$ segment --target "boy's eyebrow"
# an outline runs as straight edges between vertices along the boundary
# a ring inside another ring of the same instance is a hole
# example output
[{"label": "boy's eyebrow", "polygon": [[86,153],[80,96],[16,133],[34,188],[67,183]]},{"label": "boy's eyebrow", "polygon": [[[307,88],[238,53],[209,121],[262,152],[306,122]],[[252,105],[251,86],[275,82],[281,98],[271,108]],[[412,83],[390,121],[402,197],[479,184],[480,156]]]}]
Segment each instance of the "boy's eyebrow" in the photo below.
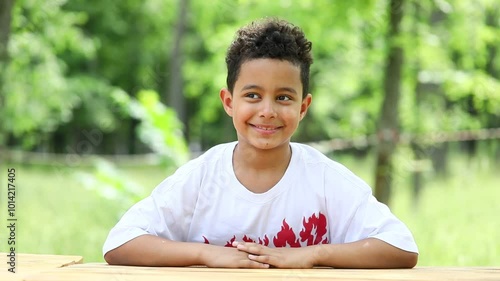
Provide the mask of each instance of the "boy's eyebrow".
[{"label": "boy's eyebrow", "polygon": [[[250,85],[245,85],[241,90],[243,91],[253,89],[263,90],[264,89],[260,86],[253,84],[248,84]],[[294,88],[288,87],[281,87],[276,90],[280,91],[284,91],[289,92],[293,94],[297,94],[296,90]]]}]

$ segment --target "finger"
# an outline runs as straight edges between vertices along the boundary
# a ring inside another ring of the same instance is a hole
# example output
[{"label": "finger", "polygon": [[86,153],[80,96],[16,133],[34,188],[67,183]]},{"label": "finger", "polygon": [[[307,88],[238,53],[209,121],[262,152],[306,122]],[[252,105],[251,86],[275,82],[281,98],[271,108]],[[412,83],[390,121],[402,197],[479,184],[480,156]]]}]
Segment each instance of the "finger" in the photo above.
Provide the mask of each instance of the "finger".
[{"label": "finger", "polygon": [[233,241],[231,245],[234,247],[238,247],[236,246],[241,245],[249,247],[253,245],[261,245],[259,244],[250,242],[238,241]]},{"label": "finger", "polygon": [[282,266],[281,262],[277,257],[266,255],[255,255],[249,254],[248,256],[249,260],[250,260],[261,263],[262,264],[266,264],[270,267],[274,266],[275,267],[280,267]]},{"label": "finger", "polygon": [[259,268],[263,269],[271,267],[270,266],[269,264],[263,263],[257,261],[251,260],[243,260],[242,262],[241,260],[240,267],[243,268]]},{"label": "finger", "polygon": [[238,250],[246,252],[250,254],[258,255],[265,254],[266,252],[267,247],[265,247],[259,244],[251,243],[247,243],[243,244],[241,243],[236,246],[236,247]]}]

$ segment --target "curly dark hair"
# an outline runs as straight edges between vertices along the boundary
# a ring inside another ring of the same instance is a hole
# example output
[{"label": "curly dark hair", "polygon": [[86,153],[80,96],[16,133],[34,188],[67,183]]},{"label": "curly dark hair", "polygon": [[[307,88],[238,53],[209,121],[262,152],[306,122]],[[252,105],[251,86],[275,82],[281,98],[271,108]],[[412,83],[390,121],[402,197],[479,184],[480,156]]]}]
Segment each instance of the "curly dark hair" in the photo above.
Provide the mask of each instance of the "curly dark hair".
[{"label": "curly dark hair", "polygon": [[303,87],[303,97],[305,97],[309,91],[309,82],[310,66],[313,62],[311,53],[312,43],[306,39],[302,30],[298,27],[284,20],[272,18],[259,21],[255,21],[239,29],[236,34],[236,37],[229,47],[226,56],[227,72],[227,86],[231,94],[240,71],[241,65],[248,60],[263,58],[267,58],[285,60],[300,67],[301,76],[301,80]]}]

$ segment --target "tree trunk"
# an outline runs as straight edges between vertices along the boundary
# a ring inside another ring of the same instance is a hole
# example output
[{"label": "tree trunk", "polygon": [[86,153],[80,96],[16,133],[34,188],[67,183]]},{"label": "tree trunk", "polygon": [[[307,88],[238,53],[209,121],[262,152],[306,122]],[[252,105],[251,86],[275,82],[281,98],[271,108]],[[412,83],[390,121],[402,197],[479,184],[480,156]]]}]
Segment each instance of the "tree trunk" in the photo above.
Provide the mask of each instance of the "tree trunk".
[{"label": "tree trunk", "polygon": [[174,39],[173,46],[171,50],[170,59],[171,61],[169,75],[166,80],[170,84],[165,88],[169,89],[166,95],[166,104],[176,110],[178,117],[184,126],[183,130],[186,137],[187,135],[187,129],[188,123],[186,109],[186,102],[183,91],[182,58],[182,40],[184,36],[186,27],[188,3],[188,0],[179,0],[179,13],[174,33],[175,34]]},{"label": "tree trunk", "polygon": [[[420,195],[423,185],[422,166],[422,162],[426,154],[427,156],[425,145],[420,143],[419,140],[412,140],[411,147],[414,157],[413,182],[413,195],[412,200],[414,206],[418,206]],[[415,109],[414,107],[415,120],[419,121],[421,117],[420,112],[421,102],[423,94],[424,94],[422,90],[424,86],[418,79],[418,73],[420,69],[419,63],[417,61],[416,73],[415,73],[417,77],[415,91]],[[416,125],[416,133],[420,134],[422,131],[418,122]]]},{"label": "tree trunk", "polygon": [[[495,43],[491,43],[487,45],[488,54],[488,58],[487,63],[485,68],[487,73],[492,77],[493,77],[497,80],[500,80],[500,69],[495,62],[498,61],[498,51],[499,47]],[[486,25],[495,29],[496,31],[499,28],[497,19],[500,15],[500,3],[497,2],[496,5],[489,10],[486,11]],[[496,160],[496,163],[500,163],[500,146],[497,142],[493,141],[488,141],[489,146],[491,149],[491,155],[493,155]],[[488,122],[487,126],[491,128],[495,128],[500,126],[500,115],[488,114]]]},{"label": "tree trunk", "polygon": [[414,157],[414,162],[415,164],[413,168],[413,193],[412,200],[414,207],[418,207],[420,199],[421,191],[424,185],[423,171],[422,162],[426,154],[424,150],[421,145],[416,142],[412,142],[411,145]]},{"label": "tree trunk", "polygon": [[[14,0],[0,0],[0,110],[3,106],[6,95],[3,91],[4,72],[9,60],[8,51],[8,45],[10,34],[11,29],[12,9],[14,4]],[[9,138],[8,131],[7,133],[0,123],[0,152],[3,150],[2,148],[7,142]],[[0,158],[0,163],[4,161]],[[5,153],[0,153],[2,155]]]},{"label": "tree trunk", "polygon": [[[421,33],[419,28],[419,24],[421,19],[421,10],[420,2],[413,2],[414,11],[413,34],[414,43],[412,44],[414,48],[416,55],[414,74],[415,83],[414,98],[414,119],[416,121],[414,133],[418,135],[422,133],[421,123],[420,120],[421,116],[420,112],[421,102],[424,97],[424,91],[425,85],[418,77],[421,70],[420,58],[419,54],[420,46],[419,38],[421,38]],[[413,188],[413,193],[412,200],[414,208],[418,207],[421,191],[423,187],[422,162],[426,154],[425,151],[425,144],[420,143],[418,139],[413,139],[410,144],[414,158],[414,163],[412,172],[413,182],[412,180]]]},{"label": "tree trunk", "polygon": [[384,91],[385,93],[380,114],[377,133],[378,137],[377,156],[375,180],[375,195],[378,200],[384,203],[389,204],[391,192],[392,174],[393,170],[392,160],[395,147],[398,141],[399,131],[399,111],[398,111],[400,96],[401,72],[403,61],[403,49],[396,40],[400,34],[400,26],[403,14],[403,0],[391,0],[389,8],[389,31],[387,37],[387,41],[389,45],[388,53],[385,70],[384,85]]},{"label": "tree trunk", "polygon": [[8,58],[7,46],[9,41],[11,25],[11,17],[12,9],[14,4],[14,0],[2,0],[0,3],[0,63],[6,63]]},{"label": "tree trunk", "polygon": [[437,176],[442,177],[444,178],[448,176],[448,165],[449,145],[448,141],[440,144],[434,144],[430,151],[432,151],[431,156],[432,166],[434,171]]}]

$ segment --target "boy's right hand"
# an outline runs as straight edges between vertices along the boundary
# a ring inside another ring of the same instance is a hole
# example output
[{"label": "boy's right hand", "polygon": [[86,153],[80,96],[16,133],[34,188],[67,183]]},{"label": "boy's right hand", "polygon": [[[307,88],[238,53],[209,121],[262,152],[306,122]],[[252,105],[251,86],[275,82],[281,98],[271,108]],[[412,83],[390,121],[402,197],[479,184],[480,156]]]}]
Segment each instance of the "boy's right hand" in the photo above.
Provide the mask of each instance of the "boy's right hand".
[{"label": "boy's right hand", "polygon": [[204,264],[208,267],[227,268],[259,268],[264,269],[269,268],[269,265],[255,261],[249,259],[248,253],[241,251],[234,247],[227,247],[211,245],[206,245],[202,255],[203,255],[202,259]]},{"label": "boy's right hand", "polygon": [[148,234],[139,236],[106,253],[104,257],[107,262],[112,265],[156,266],[183,266],[204,265],[208,267],[231,268],[269,268],[269,265],[261,262],[251,260],[248,253],[241,251],[234,247],[226,247],[207,244],[196,242],[179,242],[166,239],[153,235]]}]

